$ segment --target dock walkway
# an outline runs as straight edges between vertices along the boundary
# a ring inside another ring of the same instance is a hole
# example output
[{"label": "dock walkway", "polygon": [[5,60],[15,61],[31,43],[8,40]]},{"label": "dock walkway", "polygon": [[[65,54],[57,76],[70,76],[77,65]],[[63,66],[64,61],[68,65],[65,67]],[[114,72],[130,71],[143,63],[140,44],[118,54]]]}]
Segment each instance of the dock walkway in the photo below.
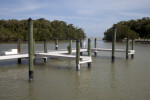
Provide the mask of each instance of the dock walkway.
[{"label": "dock walkway", "polygon": [[[102,51],[111,52],[113,50],[111,49],[98,48],[92,48],[92,50],[91,48],[92,52]],[[135,50],[128,50],[128,55],[130,55],[135,54]],[[115,52],[126,52],[126,50],[122,49],[115,49]]]},{"label": "dock walkway", "polygon": [[[34,57],[35,59],[40,58],[44,58],[48,57],[62,59],[66,59],[75,60],[76,59],[76,55],[68,55],[68,51],[66,49],[63,49],[59,50],[51,50],[47,52],[49,53],[42,53],[42,51],[37,51],[39,52],[35,53]],[[0,60],[16,59],[20,59],[27,58],[30,56],[27,54],[14,54],[10,53],[10,54],[0,56]],[[81,64],[89,62],[92,62],[92,60],[91,56],[80,56],[80,60],[79,63]],[[88,50],[86,49],[80,49],[80,52],[85,52]],[[71,51],[74,53],[76,53],[76,50],[74,49]]]},{"label": "dock walkway", "polygon": [[[58,50],[49,50],[48,53],[41,53],[44,51],[39,51],[36,53],[35,54],[35,58],[42,58],[46,57],[57,58],[70,59],[75,60],[76,56],[74,55],[70,55],[66,54],[69,52],[65,49],[62,49]],[[28,58],[28,54],[10,54],[12,53],[9,54],[0,56],[0,60],[15,59],[24,58]],[[92,58],[88,56],[80,56],[81,61],[80,63],[92,62]],[[96,48],[92,48],[92,50],[91,48],[92,52],[96,52],[101,51],[111,52],[112,50],[112,49]],[[126,50],[120,49],[115,49],[115,52],[126,52]],[[135,50],[129,50],[128,53],[130,55],[135,54]],[[85,47],[84,49],[80,49],[80,52],[87,52],[87,50]],[[72,49],[72,52],[75,53],[76,53],[76,49]]]},{"label": "dock walkway", "polygon": [[12,54],[10,55],[4,55],[0,56],[0,60],[4,60],[13,59],[24,58],[28,58],[28,54]]}]

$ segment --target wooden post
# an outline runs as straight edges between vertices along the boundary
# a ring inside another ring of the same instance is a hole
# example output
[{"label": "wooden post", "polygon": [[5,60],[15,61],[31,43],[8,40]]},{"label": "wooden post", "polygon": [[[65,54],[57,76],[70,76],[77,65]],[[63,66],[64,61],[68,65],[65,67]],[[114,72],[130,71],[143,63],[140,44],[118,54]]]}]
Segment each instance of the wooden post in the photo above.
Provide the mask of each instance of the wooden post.
[{"label": "wooden post", "polygon": [[[21,39],[18,39],[17,46],[18,54],[22,53],[21,52]],[[21,61],[21,58],[18,58],[18,62],[20,65]]]},{"label": "wooden post", "polygon": [[[97,39],[95,37],[95,48],[97,48]],[[97,51],[96,52],[95,50],[94,55],[97,56]]]},{"label": "wooden post", "polygon": [[126,45],[126,59],[128,59],[128,55],[129,47],[128,48],[129,44],[129,38],[127,36]]},{"label": "wooden post", "polygon": [[58,39],[56,39],[55,42],[55,50],[58,50]]},{"label": "wooden post", "polygon": [[69,48],[69,54],[72,55],[72,39],[70,39]]},{"label": "wooden post", "polygon": [[[44,39],[44,53],[47,53],[47,41],[48,40]],[[47,60],[47,58],[45,57],[43,59],[45,63]]]},{"label": "wooden post", "polygon": [[[33,39],[33,56],[35,53],[35,39]],[[34,61],[33,59],[34,63],[35,66],[35,63],[36,59],[34,57]]]},{"label": "wooden post", "polygon": [[78,39],[76,42],[76,70],[80,70],[80,63],[79,65],[80,57],[80,43]]},{"label": "wooden post", "polygon": [[33,38],[33,54],[35,54],[35,40]]},{"label": "wooden post", "polygon": [[[91,41],[89,37],[88,42],[88,56],[91,56]],[[91,62],[88,62],[88,68],[91,68]]]},{"label": "wooden post", "polygon": [[113,26],[113,30],[112,43],[112,61],[114,61],[115,57],[115,50],[116,38],[116,32],[117,30],[115,25]]},{"label": "wooden post", "polygon": [[82,39],[80,39],[80,48],[82,48]]},{"label": "wooden post", "polygon": [[45,57],[43,58],[44,62],[47,62],[47,57]]},{"label": "wooden post", "polygon": [[83,42],[83,48],[87,47],[86,46],[85,39]]},{"label": "wooden post", "polygon": [[18,39],[17,45],[18,51],[18,53],[21,53],[21,39]]},{"label": "wooden post", "polygon": [[44,53],[47,53],[47,40],[45,38],[44,43]]},{"label": "wooden post", "polygon": [[[132,45],[131,49],[134,50],[134,39],[132,39]],[[134,54],[133,55],[132,53],[131,58],[134,58]]]},{"label": "wooden post", "polygon": [[29,61],[29,80],[30,82],[33,81],[34,67],[34,63],[33,62],[34,58],[33,49],[33,22],[31,18],[29,18],[28,21],[28,47]]},{"label": "wooden post", "polygon": [[[80,38],[80,48],[82,48],[82,40]],[[81,57],[83,53],[81,51],[80,53]]]}]

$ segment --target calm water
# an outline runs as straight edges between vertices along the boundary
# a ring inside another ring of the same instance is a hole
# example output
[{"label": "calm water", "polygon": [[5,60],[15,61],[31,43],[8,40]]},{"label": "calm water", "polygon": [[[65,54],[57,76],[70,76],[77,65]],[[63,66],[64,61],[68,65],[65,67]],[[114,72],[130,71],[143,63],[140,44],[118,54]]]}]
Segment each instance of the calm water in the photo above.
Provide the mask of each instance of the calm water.
[{"label": "calm water", "polygon": [[[135,48],[136,52],[135,57],[136,58],[127,60],[125,58],[125,53],[117,53],[115,63],[111,64],[111,53],[107,52],[99,52],[97,57],[92,57],[93,61],[91,70],[87,69],[87,64],[81,65],[81,70],[77,72],[75,69],[75,61],[70,60],[54,59],[48,59],[48,62],[45,63],[41,60],[36,61],[34,75],[34,82],[28,83],[28,59],[23,59],[21,64],[17,64],[17,60],[0,61],[0,100],[150,100],[150,44],[142,44],[136,43]],[[0,51],[9,50],[7,49],[16,48],[16,43],[0,43]],[[111,48],[111,43],[108,42],[98,41],[98,47]],[[43,42],[38,42],[35,46],[35,51],[43,51]],[[67,42],[59,43],[59,48],[66,48],[68,44]],[[125,49],[125,43],[118,43],[116,48],[120,48]],[[27,52],[27,44],[23,42],[22,48],[23,52]],[[54,43],[50,42],[48,44],[48,49],[54,49]],[[75,47],[75,43],[73,43],[73,47]]]}]

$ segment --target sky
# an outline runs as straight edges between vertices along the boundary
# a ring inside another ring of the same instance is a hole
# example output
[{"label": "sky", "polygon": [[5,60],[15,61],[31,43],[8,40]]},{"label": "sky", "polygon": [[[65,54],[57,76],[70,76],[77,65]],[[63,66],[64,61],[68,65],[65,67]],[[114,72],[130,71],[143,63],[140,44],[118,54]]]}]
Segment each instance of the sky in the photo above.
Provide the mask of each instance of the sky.
[{"label": "sky", "polygon": [[4,20],[13,19],[17,19],[19,20],[31,18],[34,19],[44,18],[51,21],[55,20],[59,20],[67,22],[67,24],[72,24],[76,27],[83,28],[85,33],[89,37],[102,37],[104,36],[104,32],[108,29],[114,24],[118,23],[120,21],[127,21],[133,19],[135,20],[140,19],[144,17],[150,17],[150,0],[1,0],[0,7],[0,19],[6,19]]}]

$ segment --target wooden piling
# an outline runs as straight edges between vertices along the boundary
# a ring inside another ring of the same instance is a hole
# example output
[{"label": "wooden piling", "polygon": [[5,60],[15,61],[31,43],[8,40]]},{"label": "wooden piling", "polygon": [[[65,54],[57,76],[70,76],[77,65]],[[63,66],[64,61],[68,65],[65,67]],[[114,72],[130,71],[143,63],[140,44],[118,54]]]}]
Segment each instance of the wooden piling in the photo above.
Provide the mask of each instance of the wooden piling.
[{"label": "wooden piling", "polygon": [[128,55],[129,47],[128,48],[129,44],[129,38],[127,36],[126,45],[126,59],[128,59]]},{"label": "wooden piling", "polygon": [[47,53],[47,40],[45,38],[44,43],[44,53]]},{"label": "wooden piling", "polygon": [[76,42],[76,70],[80,70],[80,63],[79,65],[80,57],[80,43],[78,39]]},{"label": "wooden piling", "polygon": [[115,57],[115,50],[116,38],[116,33],[117,29],[115,25],[113,26],[113,30],[112,43],[112,61],[114,61]]},{"label": "wooden piling", "polygon": [[28,47],[29,61],[29,80],[30,82],[33,81],[34,67],[34,63],[33,62],[34,58],[33,49],[33,22],[31,18],[29,18],[28,21]]},{"label": "wooden piling", "polygon": [[[82,39],[80,39],[80,48],[82,48]],[[83,53],[81,51],[80,53],[81,57]]]},{"label": "wooden piling", "polygon": [[69,48],[69,54],[72,55],[72,39],[70,39],[69,46],[68,50]]},{"label": "wooden piling", "polygon": [[56,39],[55,42],[55,50],[58,50],[58,39]]},{"label": "wooden piling", "polygon": [[[95,37],[95,48],[97,48],[97,39]],[[94,55],[97,56],[97,51],[96,52],[95,50]]]},{"label": "wooden piling", "polygon": [[[35,39],[33,39],[33,56],[35,53]],[[33,61],[34,65],[35,65],[36,58],[35,60],[35,57]]]},{"label": "wooden piling", "polygon": [[33,38],[33,54],[35,54],[35,40]]},{"label": "wooden piling", "polygon": [[18,58],[18,64],[21,64],[21,58]]},{"label": "wooden piling", "polygon": [[47,57],[45,57],[43,58],[44,62],[47,62]]},{"label": "wooden piling", "polygon": [[[91,56],[91,39],[89,37],[88,42],[88,56]],[[91,62],[88,62],[88,68],[91,68]]]},{"label": "wooden piling", "polygon": [[83,40],[83,48],[87,47],[86,46],[85,40]]},{"label": "wooden piling", "polygon": [[80,48],[82,48],[82,39],[80,39]]},{"label": "wooden piling", "polygon": [[21,39],[18,39],[17,45],[18,53],[21,53]]},{"label": "wooden piling", "polygon": [[[17,46],[18,54],[22,53],[21,52],[21,39],[18,39]],[[21,58],[18,58],[18,62],[20,65],[21,61]]]},{"label": "wooden piling", "polygon": [[[132,45],[131,49],[134,50],[134,39],[132,39]],[[133,55],[132,53],[131,58],[134,58],[134,54]]]}]

